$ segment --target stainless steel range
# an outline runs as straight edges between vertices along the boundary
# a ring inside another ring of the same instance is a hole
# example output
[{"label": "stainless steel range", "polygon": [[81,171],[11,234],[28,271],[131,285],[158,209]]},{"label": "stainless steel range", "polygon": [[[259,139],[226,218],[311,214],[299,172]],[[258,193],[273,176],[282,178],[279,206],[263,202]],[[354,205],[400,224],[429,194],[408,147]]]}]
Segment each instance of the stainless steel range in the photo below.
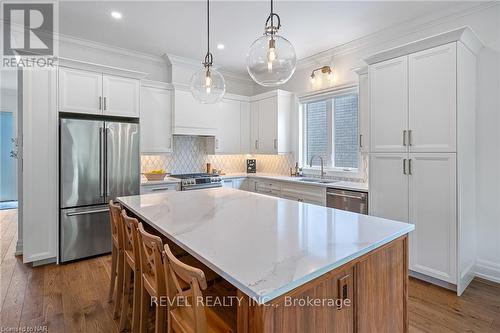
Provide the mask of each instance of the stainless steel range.
[{"label": "stainless steel range", "polygon": [[201,173],[194,173],[190,174],[183,174],[171,175],[171,177],[181,179],[181,191],[190,190],[194,190],[199,189],[221,187],[222,183],[220,176],[215,174]]}]

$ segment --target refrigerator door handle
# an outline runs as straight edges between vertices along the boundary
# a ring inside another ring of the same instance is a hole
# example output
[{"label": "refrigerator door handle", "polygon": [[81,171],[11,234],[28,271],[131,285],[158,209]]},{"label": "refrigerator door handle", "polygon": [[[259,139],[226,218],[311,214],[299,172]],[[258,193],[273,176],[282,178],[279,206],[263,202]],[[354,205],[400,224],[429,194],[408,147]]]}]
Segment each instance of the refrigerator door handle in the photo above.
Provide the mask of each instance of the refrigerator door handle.
[{"label": "refrigerator door handle", "polygon": [[66,216],[73,216],[84,215],[100,213],[109,211],[109,208],[107,207],[105,208],[92,210],[80,211],[66,213]]},{"label": "refrigerator door handle", "polygon": [[107,163],[108,155],[108,147],[107,149],[108,140],[109,128],[106,127],[104,132],[105,150],[105,155],[106,163],[105,165],[106,175],[105,179],[106,177],[105,183],[106,181],[106,186],[105,195],[108,196],[110,195],[109,180],[109,172]]},{"label": "refrigerator door handle", "polygon": [[104,162],[104,137],[103,139],[104,133],[104,128],[100,126],[99,131],[99,159],[100,157],[99,176],[100,196],[103,197],[104,195],[104,166],[103,168]]}]

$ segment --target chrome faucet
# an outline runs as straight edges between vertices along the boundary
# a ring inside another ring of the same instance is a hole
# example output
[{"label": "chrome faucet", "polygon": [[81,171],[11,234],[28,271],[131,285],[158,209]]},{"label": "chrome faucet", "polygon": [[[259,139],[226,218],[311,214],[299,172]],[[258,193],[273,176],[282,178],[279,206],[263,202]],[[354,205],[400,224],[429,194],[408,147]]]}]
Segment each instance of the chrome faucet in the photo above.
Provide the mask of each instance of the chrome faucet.
[{"label": "chrome faucet", "polygon": [[318,155],[312,155],[310,161],[310,167],[312,167],[312,163],[314,158],[317,157],[319,157],[320,161],[321,171],[320,179],[323,180],[324,174],[324,162],[322,157]]}]

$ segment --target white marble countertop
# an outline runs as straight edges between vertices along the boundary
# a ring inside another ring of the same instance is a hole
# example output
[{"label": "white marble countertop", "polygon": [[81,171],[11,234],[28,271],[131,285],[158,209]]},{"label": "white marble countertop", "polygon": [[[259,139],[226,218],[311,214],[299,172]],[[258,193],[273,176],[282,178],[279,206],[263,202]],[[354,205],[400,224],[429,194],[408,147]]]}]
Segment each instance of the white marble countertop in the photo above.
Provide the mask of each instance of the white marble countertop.
[{"label": "white marble countertop", "polygon": [[307,177],[294,177],[282,175],[263,173],[248,174],[246,173],[234,173],[230,174],[223,175],[220,177],[224,179],[239,178],[246,178],[244,177],[253,178],[266,179],[289,182],[304,185],[316,186],[330,188],[334,188],[350,190],[368,192],[368,184],[359,182],[339,181],[335,181],[331,183],[324,183],[308,182],[300,181],[301,178],[309,178]]},{"label": "white marble countertop", "polygon": [[121,203],[161,233],[176,243],[243,292],[260,303],[264,303],[314,279],[413,230],[414,226],[410,224],[319,206],[228,188],[173,192],[141,195],[117,198]]}]

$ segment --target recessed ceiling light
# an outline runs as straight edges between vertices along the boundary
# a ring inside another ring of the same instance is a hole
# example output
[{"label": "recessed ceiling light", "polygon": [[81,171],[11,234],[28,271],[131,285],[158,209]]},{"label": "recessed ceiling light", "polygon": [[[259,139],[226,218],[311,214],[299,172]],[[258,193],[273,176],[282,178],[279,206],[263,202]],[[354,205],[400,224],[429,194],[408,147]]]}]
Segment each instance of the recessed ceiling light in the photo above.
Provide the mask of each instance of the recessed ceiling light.
[{"label": "recessed ceiling light", "polygon": [[221,43],[220,43],[218,44],[217,45],[217,49],[222,50],[225,48],[225,45]]},{"label": "recessed ceiling light", "polygon": [[112,13],[111,11],[111,16],[116,19],[120,19],[122,18],[122,14],[120,12],[114,11]]}]

